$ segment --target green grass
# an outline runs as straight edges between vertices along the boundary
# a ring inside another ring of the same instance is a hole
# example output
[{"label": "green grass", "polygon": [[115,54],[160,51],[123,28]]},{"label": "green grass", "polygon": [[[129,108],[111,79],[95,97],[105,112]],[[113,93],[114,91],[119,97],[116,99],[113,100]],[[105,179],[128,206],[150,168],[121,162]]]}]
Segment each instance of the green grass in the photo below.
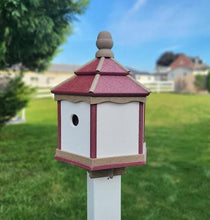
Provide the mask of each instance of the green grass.
[{"label": "green grass", "polygon": [[[210,214],[210,100],[210,96],[163,94],[153,94],[149,96],[146,111],[146,139],[148,151],[147,165],[143,166],[126,168],[127,173],[122,178],[122,220],[210,220]],[[0,135],[0,219],[5,220],[81,220],[86,219],[86,172],[82,169],[58,162],[54,158],[57,138],[56,103],[51,99],[32,100],[26,111],[27,124],[11,125],[4,127]]]}]

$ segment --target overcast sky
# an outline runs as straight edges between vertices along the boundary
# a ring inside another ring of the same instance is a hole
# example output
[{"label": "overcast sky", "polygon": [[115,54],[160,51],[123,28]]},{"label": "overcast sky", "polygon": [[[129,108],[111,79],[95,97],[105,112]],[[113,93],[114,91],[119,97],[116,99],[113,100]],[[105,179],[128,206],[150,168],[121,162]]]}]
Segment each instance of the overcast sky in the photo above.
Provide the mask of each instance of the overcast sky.
[{"label": "overcast sky", "polygon": [[97,50],[95,44],[98,33],[104,29],[111,32],[114,43],[112,50],[115,56],[115,59],[125,66],[132,67],[142,71],[148,71],[153,72],[155,67],[155,63],[158,57],[165,51],[181,52],[191,56],[200,56],[210,66],[210,0],[117,0],[90,0],[90,5],[84,14],[78,18],[78,22],[74,22],[74,34],[68,37],[67,42],[61,46],[62,51],[54,58],[53,63],[78,64],[82,65],[94,58]]}]

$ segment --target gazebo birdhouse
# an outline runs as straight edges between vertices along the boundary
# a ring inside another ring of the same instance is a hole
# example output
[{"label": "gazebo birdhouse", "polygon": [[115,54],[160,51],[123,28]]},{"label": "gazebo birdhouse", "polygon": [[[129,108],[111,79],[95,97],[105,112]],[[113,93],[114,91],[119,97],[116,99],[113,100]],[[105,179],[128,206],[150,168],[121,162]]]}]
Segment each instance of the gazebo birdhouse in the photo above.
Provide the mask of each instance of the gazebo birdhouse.
[{"label": "gazebo birdhouse", "polygon": [[55,157],[58,160],[78,166],[91,171],[118,168],[137,165],[143,165],[146,161],[146,145],[144,141],[145,107],[146,98],[150,92],[142,85],[132,78],[128,70],[121,65],[115,60],[111,49],[113,45],[112,39],[109,32],[104,31],[99,33],[96,44],[99,50],[96,54],[96,58],[91,61],[76,71],[74,76],[51,90],[55,95],[55,99],[58,103],[58,145]]}]

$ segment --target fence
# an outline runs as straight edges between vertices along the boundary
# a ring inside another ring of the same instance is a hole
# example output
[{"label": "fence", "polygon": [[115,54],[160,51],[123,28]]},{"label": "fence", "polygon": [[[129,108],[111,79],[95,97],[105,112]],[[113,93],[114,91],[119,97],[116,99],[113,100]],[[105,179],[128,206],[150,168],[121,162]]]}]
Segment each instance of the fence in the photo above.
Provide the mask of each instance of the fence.
[{"label": "fence", "polygon": [[152,92],[174,92],[174,81],[156,81],[152,82],[146,82],[142,84]]},{"label": "fence", "polygon": [[[156,93],[165,92],[174,92],[174,81],[156,81],[152,82],[145,82],[142,84],[152,92],[158,92]],[[51,93],[49,88],[38,88],[37,92],[35,96],[35,98],[53,98],[53,94]]]}]

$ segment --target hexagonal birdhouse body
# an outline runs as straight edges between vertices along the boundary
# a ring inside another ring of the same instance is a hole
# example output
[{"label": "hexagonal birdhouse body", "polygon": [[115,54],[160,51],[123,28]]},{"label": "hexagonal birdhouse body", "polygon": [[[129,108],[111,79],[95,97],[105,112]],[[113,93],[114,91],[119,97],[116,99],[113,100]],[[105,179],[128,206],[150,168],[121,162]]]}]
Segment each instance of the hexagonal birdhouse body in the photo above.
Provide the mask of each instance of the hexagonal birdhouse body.
[{"label": "hexagonal birdhouse body", "polygon": [[113,55],[111,51],[112,44],[110,43],[111,37],[107,31],[98,36],[97,45],[99,50],[96,54],[96,58],[75,72],[75,76],[55,87],[52,91],[55,95],[55,99],[58,103],[58,146],[55,158],[64,162],[79,166],[90,171],[124,167],[145,164],[146,160],[146,146],[144,142],[144,130],[145,104],[146,98],[149,94],[149,91],[131,77],[129,71],[113,59]]}]

